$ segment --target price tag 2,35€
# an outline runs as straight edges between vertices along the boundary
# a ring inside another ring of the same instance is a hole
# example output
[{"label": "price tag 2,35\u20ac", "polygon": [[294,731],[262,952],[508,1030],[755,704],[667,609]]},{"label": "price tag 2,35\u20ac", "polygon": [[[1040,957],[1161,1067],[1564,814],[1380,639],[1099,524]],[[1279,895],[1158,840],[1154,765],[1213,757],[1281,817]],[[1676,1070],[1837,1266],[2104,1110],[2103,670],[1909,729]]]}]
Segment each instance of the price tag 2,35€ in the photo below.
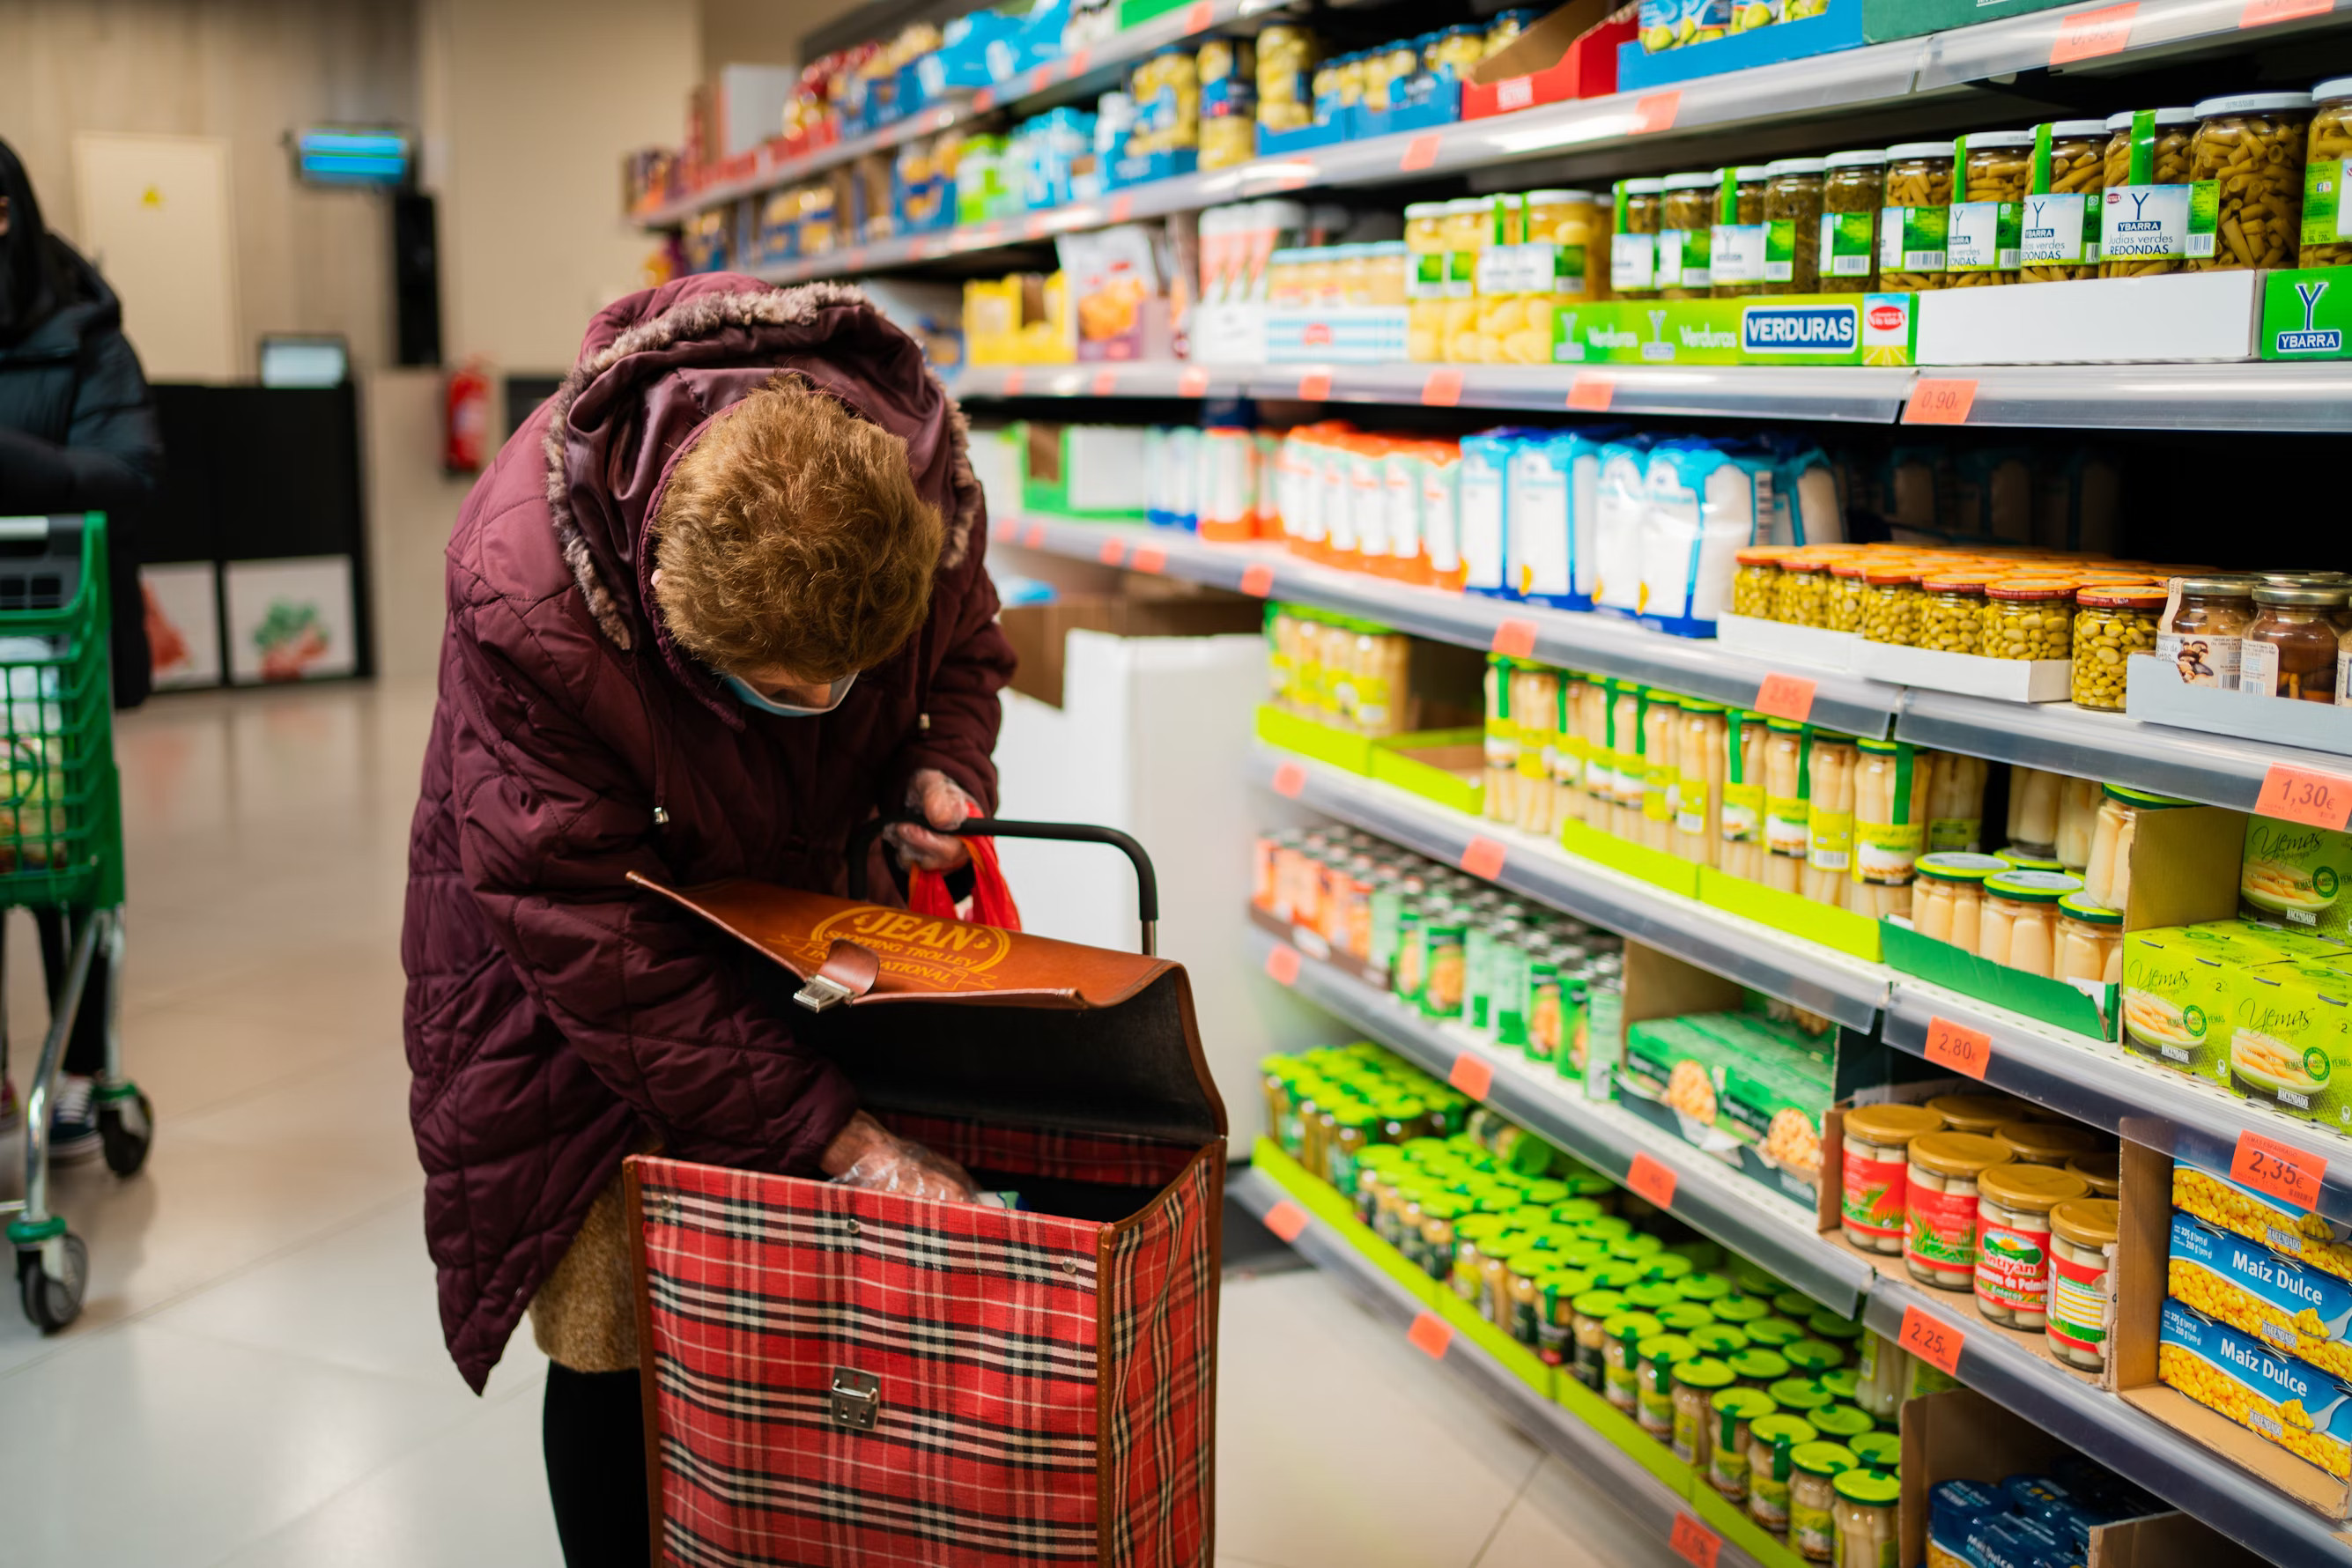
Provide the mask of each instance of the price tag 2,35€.
[{"label": "price tag 2,35\u20ac", "polygon": [[2320,1156],[2249,1131],[2239,1136],[2230,1173],[2231,1181],[2278,1198],[2305,1212],[2316,1211],[2327,1160]]},{"label": "price tag 2,35\u20ac", "polygon": [[1990,1036],[1985,1032],[1966,1028],[1940,1016],[1930,1016],[1923,1053],[1927,1060],[1978,1079],[1984,1079],[1991,1055]]},{"label": "price tag 2,35\u20ac", "polygon": [[1906,1307],[1898,1335],[1898,1345],[1948,1376],[1956,1376],[1966,1335],[1954,1325],[1917,1306]]}]

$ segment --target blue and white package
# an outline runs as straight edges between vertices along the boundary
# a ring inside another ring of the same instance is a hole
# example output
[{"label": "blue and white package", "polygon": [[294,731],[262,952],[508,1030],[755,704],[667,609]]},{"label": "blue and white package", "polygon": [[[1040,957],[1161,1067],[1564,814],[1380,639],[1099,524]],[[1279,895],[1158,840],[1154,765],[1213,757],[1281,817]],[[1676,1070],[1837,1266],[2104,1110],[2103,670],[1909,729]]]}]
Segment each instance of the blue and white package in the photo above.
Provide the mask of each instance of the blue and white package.
[{"label": "blue and white package", "polygon": [[1514,444],[1507,460],[1506,489],[1506,580],[1520,598],[1556,607],[1568,607],[1570,592],[1570,491],[1557,440],[1532,432]]},{"label": "blue and white package", "polygon": [[1776,437],[1770,444],[1776,458],[1772,511],[1768,523],[1760,521],[1758,543],[1812,547],[1846,542],[1845,508],[1836,468],[1818,447]]},{"label": "blue and white package", "polygon": [[1499,427],[1462,437],[1458,491],[1460,549],[1465,571],[1465,592],[1496,598],[1516,598],[1516,584],[1509,576],[1508,472],[1510,457],[1522,439],[1541,439],[1549,433],[1522,427]]},{"label": "blue and white package", "polygon": [[1767,450],[1727,442],[1694,438],[1662,443],[1651,452],[1645,472],[1645,500],[1641,533],[1641,619],[1644,624],[1683,637],[1712,637],[1727,602],[1738,552],[1755,542],[1759,521],[1771,514],[1773,462]]},{"label": "blue and white package", "polygon": [[1579,571],[1590,559],[1592,608],[1631,617],[1639,616],[1642,605],[1642,521],[1646,504],[1646,465],[1653,440],[1643,437],[1629,437],[1606,443],[1599,451],[1591,549],[1589,558],[1580,553]]}]

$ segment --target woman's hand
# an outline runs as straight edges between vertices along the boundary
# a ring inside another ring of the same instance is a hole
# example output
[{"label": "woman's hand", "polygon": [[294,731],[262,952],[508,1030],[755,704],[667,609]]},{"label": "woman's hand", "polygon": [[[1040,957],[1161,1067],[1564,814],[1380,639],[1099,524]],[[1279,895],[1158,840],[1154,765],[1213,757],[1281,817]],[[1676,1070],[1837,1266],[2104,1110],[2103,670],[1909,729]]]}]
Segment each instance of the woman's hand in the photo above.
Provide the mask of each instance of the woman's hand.
[{"label": "woman's hand", "polygon": [[[919,812],[932,828],[952,828],[981,811],[961,787],[938,769],[924,769],[912,775],[907,805]],[[943,873],[967,862],[971,852],[962,839],[912,824],[894,824],[885,829],[883,837],[898,849],[902,860],[908,866]]]},{"label": "woman's hand", "polygon": [[980,1195],[970,1175],[955,1162],[915,1142],[897,1137],[866,1112],[857,1111],[829,1143],[819,1162],[824,1173],[847,1186],[942,1202],[976,1203]]}]

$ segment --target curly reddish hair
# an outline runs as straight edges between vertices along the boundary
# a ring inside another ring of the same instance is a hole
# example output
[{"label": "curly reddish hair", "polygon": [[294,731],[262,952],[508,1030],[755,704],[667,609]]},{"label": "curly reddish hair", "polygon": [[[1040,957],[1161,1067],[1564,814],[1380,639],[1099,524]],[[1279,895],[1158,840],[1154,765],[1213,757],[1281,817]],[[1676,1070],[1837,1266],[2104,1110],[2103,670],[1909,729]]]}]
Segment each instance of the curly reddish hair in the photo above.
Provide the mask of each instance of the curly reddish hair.
[{"label": "curly reddish hair", "polygon": [[653,526],[656,607],[676,640],[697,658],[722,673],[782,669],[801,680],[824,683],[875,666],[900,647],[925,620],[944,536],[942,519],[916,489],[904,441],[798,379],[781,375],[713,421],[676,464],[656,510]]}]

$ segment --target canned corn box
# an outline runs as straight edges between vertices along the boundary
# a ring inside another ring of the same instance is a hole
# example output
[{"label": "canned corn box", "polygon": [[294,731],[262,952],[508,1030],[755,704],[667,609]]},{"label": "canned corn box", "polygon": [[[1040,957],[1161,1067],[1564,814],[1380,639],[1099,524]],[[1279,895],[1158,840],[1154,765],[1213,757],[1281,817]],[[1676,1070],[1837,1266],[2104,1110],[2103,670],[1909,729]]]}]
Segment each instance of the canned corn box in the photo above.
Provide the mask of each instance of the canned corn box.
[{"label": "canned corn box", "polygon": [[2174,1208],[2339,1279],[2352,1280],[2352,1228],[2315,1214],[2295,1211],[2262,1194],[2221,1176],[2178,1162],[2174,1167],[2171,1199]]},{"label": "canned corn box", "polygon": [[2185,1212],[2173,1211],[2168,1267],[2168,1294],[2221,1323],[2253,1335],[2280,1351],[2302,1358],[2333,1377],[2352,1378],[2352,1343],[2346,1342],[2352,1327],[2352,1285]]},{"label": "canned corn box", "polygon": [[2162,1311],[2158,1376],[2163,1383],[2342,1480],[2352,1479],[2352,1389],[2313,1365],[2209,1318],[2177,1300],[2167,1300]]},{"label": "canned corn box", "polygon": [[1916,362],[1916,296],[1907,292],[1856,295],[1777,296],[1713,300],[1624,300],[1556,306],[1552,334],[1552,363],[1567,364],[1779,364],[1907,365]]}]

